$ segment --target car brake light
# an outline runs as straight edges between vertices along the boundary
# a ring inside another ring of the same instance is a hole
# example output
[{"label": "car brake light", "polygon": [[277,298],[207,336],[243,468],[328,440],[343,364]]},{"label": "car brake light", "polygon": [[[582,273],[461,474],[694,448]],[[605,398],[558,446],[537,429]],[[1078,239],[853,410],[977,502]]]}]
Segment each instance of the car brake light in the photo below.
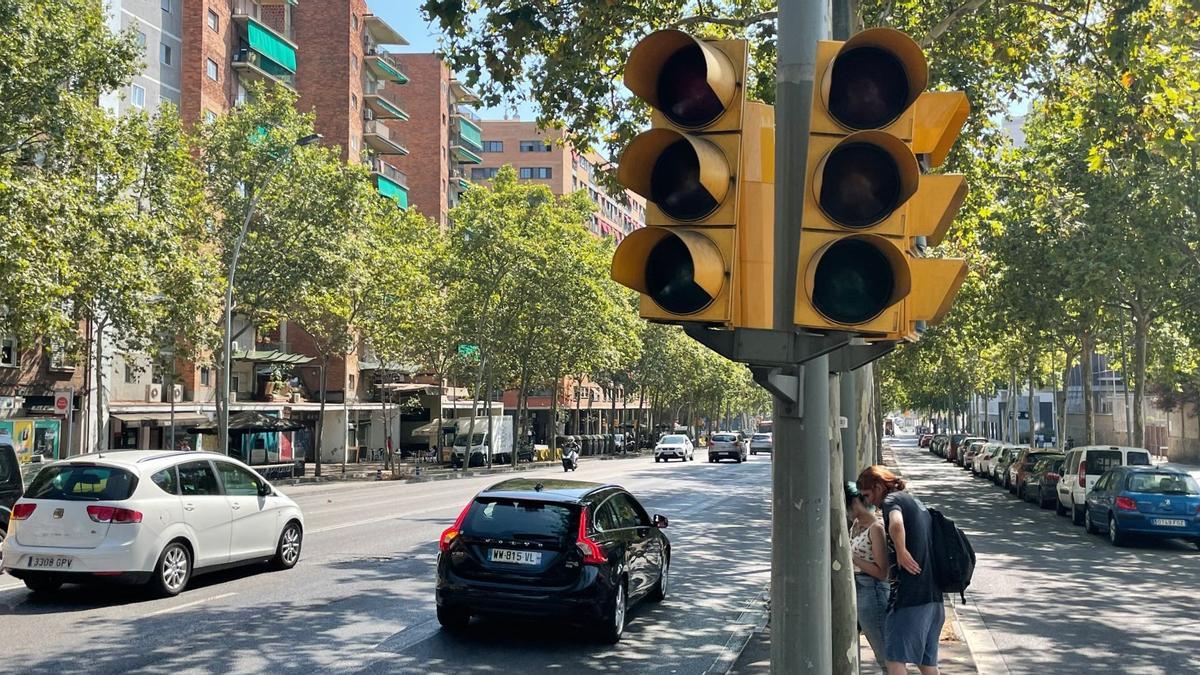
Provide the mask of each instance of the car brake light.
[{"label": "car brake light", "polygon": [[604,564],[607,560],[603,551],[596,542],[587,536],[588,518],[588,509],[585,505],[581,511],[576,545],[583,557],[583,564]]},{"label": "car brake light", "polygon": [[1078,483],[1079,487],[1086,487],[1086,461],[1080,461],[1078,469]]},{"label": "car brake light", "polygon": [[1115,501],[1115,504],[1118,509],[1128,511],[1136,511],[1137,507],[1135,502],[1132,498],[1123,496],[1118,496]]},{"label": "car brake light", "polygon": [[128,509],[107,506],[91,505],[87,507],[87,512],[89,516],[94,522],[103,523],[138,523],[142,522],[143,516],[141,512]]},{"label": "car brake light", "polygon": [[11,517],[14,520],[23,520],[28,518],[35,510],[37,505],[32,503],[18,503],[12,508]]},{"label": "car brake light", "polygon": [[439,540],[439,550],[443,552],[447,551],[452,543],[460,534],[460,529],[467,513],[473,503],[473,499],[463,509],[452,526],[443,531]]},{"label": "car brake light", "polygon": [[1046,479],[1052,481],[1057,481],[1062,477],[1056,473],[1051,472],[1044,475]]}]

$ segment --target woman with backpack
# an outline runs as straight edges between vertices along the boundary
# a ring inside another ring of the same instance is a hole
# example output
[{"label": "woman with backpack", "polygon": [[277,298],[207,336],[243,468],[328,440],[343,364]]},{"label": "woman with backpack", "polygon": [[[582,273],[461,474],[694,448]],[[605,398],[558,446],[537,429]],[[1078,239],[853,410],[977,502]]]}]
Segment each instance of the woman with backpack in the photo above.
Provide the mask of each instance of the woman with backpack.
[{"label": "woman with backpack", "polygon": [[885,530],[891,552],[890,561],[891,591],[884,638],[888,674],[899,675],[907,672],[907,663],[916,664],[923,675],[938,675],[938,642],[945,617],[942,594],[935,578],[932,562],[932,518],[927,508],[918,500],[905,491],[906,483],[884,466],[876,465],[863,470],[857,481],[857,487],[869,502],[882,509]]},{"label": "woman with backpack", "polygon": [[857,601],[858,624],[871,647],[880,670],[886,673],[884,632],[889,592],[887,555],[884,527],[853,482],[846,485],[846,506],[852,520],[849,531]]}]

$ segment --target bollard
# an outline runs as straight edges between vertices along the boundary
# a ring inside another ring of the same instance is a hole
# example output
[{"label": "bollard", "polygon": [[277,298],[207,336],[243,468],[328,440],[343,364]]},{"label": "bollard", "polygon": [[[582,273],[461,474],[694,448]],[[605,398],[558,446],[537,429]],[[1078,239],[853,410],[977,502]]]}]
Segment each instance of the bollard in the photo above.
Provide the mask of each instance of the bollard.
[{"label": "bollard", "polygon": [[382,471],[381,469],[377,469],[376,474],[376,480],[382,480]]}]

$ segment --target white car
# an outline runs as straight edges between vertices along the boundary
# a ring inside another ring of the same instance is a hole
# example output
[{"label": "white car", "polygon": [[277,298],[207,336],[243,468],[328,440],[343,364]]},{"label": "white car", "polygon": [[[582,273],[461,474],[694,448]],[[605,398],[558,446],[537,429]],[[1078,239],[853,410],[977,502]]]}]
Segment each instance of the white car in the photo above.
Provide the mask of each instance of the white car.
[{"label": "white car", "polygon": [[270,562],[278,569],[289,569],[299,561],[304,526],[303,516],[296,503],[273,488],[270,483],[241,462],[216,453],[183,451],[113,451],[79,456],[45,466],[13,507],[11,529],[3,544],[3,568],[35,592],[52,592],[64,584],[106,579],[147,584],[157,595],[174,596],[184,589],[192,575],[240,564]]},{"label": "white car", "polygon": [[1060,515],[1070,515],[1074,524],[1082,525],[1084,521],[1086,498],[1099,478],[1110,469],[1121,466],[1148,466],[1152,464],[1149,452],[1145,449],[1116,446],[1097,446],[1076,447],[1068,452],[1065,459],[1061,477],[1056,487],[1058,499],[1055,511]]},{"label": "white car", "polygon": [[692,441],[684,434],[669,434],[663,436],[655,446],[654,455],[656,462],[678,459],[685,461],[694,461],[694,447]]},{"label": "white car", "polygon": [[773,453],[773,433],[768,432],[766,433],[755,433],[751,438],[749,445],[749,451],[751,455],[755,455],[760,452]]}]

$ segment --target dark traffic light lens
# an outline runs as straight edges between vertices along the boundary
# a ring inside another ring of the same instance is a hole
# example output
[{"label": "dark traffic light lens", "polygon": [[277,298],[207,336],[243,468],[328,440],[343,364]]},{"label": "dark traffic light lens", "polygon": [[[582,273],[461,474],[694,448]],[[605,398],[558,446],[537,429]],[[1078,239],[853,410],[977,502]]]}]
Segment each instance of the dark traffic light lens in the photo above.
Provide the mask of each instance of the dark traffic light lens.
[{"label": "dark traffic light lens", "polygon": [[707,82],[707,65],[700,47],[695,45],[678,50],[664,63],[659,75],[658,90],[659,107],[667,117],[680,126],[688,128],[696,128],[708,125],[723,113],[724,107],[716,94]]},{"label": "dark traffic light lens", "polygon": [[817,264],[813,285],[813,305],[822,315],[835,322],[850,325],[866,322],[874,318],[890,305],[895,289],[894,272],[886,256],[870,243],[856,239],[843,239],[833,244],[822,256]]},{"label": "dark traffic light lens", "polygon": [[667,147],[658,158],[652,171],[650,184],[651,200],[661,208],[670,217],[679,220],[695,220],[708,215],[718,206],[717,202],[701,183],[699,158],[689,142],[685,140],[679,140]]},{"label": "dark traffic light lens", "polygon": [[826,160],[822,177],[819,205],[829,218],[846,227],[861,228],[872,226],[888,216],[898,207],[902,188],[899,168],[891,155],[880,147],[865,143],[849,143],[835,148]]},{"label": "dark traffic light lens", "polygon": [[690,314],[702,310],[712,302],[713,298],[694,281],[694,263],[686,245],[677,237],[669,236],[662,239],[650,252],[646,260],[646,283],[648,294],[658,305],[669,312],[680,314]]},{"label": "dark traffic light lens", "polygon": [[891,52],[874,47],[860,47],[840,55],[834,63],[828,104],[830,114],[843,125],[855,130],[874,129],[882,127],[894,121],[907,108],[909,93],[909,81],[903,65]]}]

